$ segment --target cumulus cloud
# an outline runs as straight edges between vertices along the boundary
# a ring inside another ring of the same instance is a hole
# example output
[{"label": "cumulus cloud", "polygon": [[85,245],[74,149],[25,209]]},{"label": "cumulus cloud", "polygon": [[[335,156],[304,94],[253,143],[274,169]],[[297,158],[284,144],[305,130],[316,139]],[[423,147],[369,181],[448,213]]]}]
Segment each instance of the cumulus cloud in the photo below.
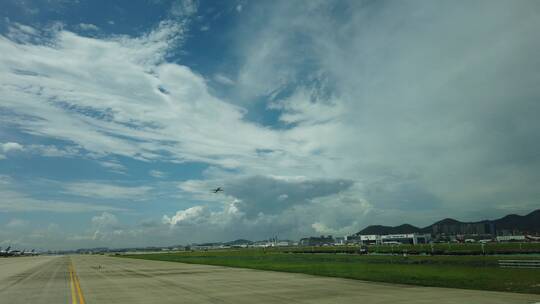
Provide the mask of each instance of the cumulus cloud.
[{"label": "cumulus cloud", "polygon": [[6,159],[8,153],[12,153],[24,151],[24,147],[20,144],[15,142],[8,142],[4,143],[0,143],[0,160]]},{"label": "cumulus cloud", "polygon": [[174,216],[170,217],[163,215],[163,223],[173,225],[186,225],[203,223],[207,222],[206,220],[210,213],[206,207],[202,206],[196,206],[183,210],[178,211]]},{"label": "cumulus cloud", "polygon": [[[200,205],[178,211],[174,216],[163,215],[163,223],[171,226],[180,235],[192,240],[196,240],[195,235],[201,240],[210,240],[214,237],[227,238],[240,237],[259,238],[269,233],[278,234],[284,237],[295,238],[305,234],[320,233],[315,227],[319,225],[326,225],[335,231],[351,233],[357,226],[359,220],[369,212],[370,208],[369,204],[354,198],[352,181],[342,180],[311,180],[305,177],[289,177],[277,176],[271,177],[253,176],[230,179],[226,181],[189,181],[182,184],[183,189],[194,194],[200,199],[207,199],[209,205]],[[223,195],[207,194],[209,189],[207,183],[219,183],[223,184],[225,191]]]},{"label": "cumulus cloud", "polygon": [[91,218],[92,225],[95,230],[92,235],[91,240],[106,240],[112,235],[121,233],[119,227],[119,221],[115,215],[107,212],[104,212],[100,215],[95,216]]},{"label": "cumulus cloud", "polygon": [[104,212],[100,215],[99,215],[92,217],[92,223],[95,227],[100,228],[109,227],[113,227],[117,226],[119,222],[118,221],[117,217],[113,214],[106,212]]},{"label": "cumulus cloud", "polygon": [[200,205],[181,210],[172,216],[164,215],[162,222],[168,226],[174,234],[187,242],[201,242],[231,239],[235,238],[262,239],[277,235],[281,238],[296,239],[303,236],[325,233],[344,235],[357,232],[360,223],[365,222],[369,218],[372,207],[367,202],[352,198],[343,192],[342,194],[330,196],[320,200],[316,199],[307,204],[297,204],[274,214],[266,214],[260,213],[254,217],[249,217],[237,207],[238,200],[233,200],[212,211],[207,205]]},{"label": "cumulus cloud", "polygon": [[24,147],[20,144],[15,142],[8,142],[0,144],[0,150],[4,153],[8,153],[12,152],[23,151]]}]

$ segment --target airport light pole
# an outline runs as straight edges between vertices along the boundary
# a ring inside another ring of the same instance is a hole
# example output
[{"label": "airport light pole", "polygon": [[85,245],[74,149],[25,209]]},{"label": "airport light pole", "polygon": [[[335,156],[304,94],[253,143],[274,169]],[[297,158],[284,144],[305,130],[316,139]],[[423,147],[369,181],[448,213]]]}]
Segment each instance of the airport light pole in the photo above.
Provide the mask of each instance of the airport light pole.
[{"label": "airport light pole", "polygon": [[482,250],[482,254],[485,255],[485,243],[482,242],[481,245]]}]

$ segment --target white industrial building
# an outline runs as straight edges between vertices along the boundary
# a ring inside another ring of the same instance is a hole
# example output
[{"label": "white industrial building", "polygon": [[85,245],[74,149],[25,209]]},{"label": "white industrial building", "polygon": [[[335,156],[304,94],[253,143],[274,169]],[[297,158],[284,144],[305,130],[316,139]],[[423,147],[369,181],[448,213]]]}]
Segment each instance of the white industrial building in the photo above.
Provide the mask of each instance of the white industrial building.
[{"label": "white industrial building", "polygon": [[410,234],[400,234],[378,235],[360,235],[348,236],[347,239],[348,242],[364,244],[374,244],[378,245],[383,244],[423,244],[431,242],[431,234],[422,234],[412,233]]},{"label": "white industrial building", "polygon": [[513,242],[519,241],[523,242],[527,240],[526,239],[525,235],[509,235],[505,236],[497,236],[496,239],[499,242],[510,242],[515,241]]}]

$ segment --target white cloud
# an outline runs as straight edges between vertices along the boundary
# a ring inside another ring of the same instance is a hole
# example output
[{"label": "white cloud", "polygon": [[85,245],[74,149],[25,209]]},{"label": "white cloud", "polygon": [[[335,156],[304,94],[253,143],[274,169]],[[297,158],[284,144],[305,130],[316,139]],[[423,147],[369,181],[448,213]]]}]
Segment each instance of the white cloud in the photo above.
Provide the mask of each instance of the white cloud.
[{"label": "white cloud", "polygon": [[[539,71],[525,67],[540,60],[532,53],[540,47],[540,39],[532,39],[539,23],[533,12],[539,7],[533,1],[510,7],[506,2],[476,2],[467,6],[436,3],[421,3],[406,5],[388,3],[367,7],[353,1],[345,3],[347,17],[337,14],[333,3],[315,1],[306,6],[288,2],[267,6],[247,21],[252,34],[241,37],[241,57],[246,58],[240,70],[238,85],[247,96],[267,95],[279,90],[285,96],[270,104],[270,108],[282,111],[280,120],[292,125],[286,132],[288,140],[302,140],[306,154],[329,176],[352,179],[364,185],[357,194],[383,209],[420,205],[420,199],[424,208],[443,208],[440,213],[453,213],[488,205],[492,208],[500,208],[516,197],[523,198],[531,209],[540,196],[531,186],[538,183],[538,159],[532,156],[539,148],[536,138],[540,128],[535,116],[526,113],[540,113],[538,103],[531,102],[540,92],[537,87],[523,84],[540,80]],[[514,69],[520,69],[520,77],[515,76]],[[520,185],[510,180],[528,181]],[[459,18],[462,22],[456,27],[454,21]],[[523,162],[517,159],[516,155],[524,156]],[[377,18],[366,18],[372,12]]]},{"label": "white cloud", "polygon": [[13,183],[13,179],[8,175],[0,174],[0,186],[4,186],[11,185]]},{"label": "white cloud", "polygon": [[25,41],[29,41],[36,37],[39,33],[39,31],[32,27],[25,25],[17,23],[12,23],[8,28],[7,37],[15,41],[19,41],[23,42]]},{"label": "white cloud", "polygon": [[99,31],[99,27],[95,26],[97,25],[86,23],[81,23],[77,26],[81,29],[85,31]]},{"label": "white cloud", "polygon": [[319,234],[327,234],[331,233],[331,229],[330,229],[325,225],[319,222],[315,222],[317,223],[314,223],[310,226]]},{"label": "white cloud", "polygon": [[149,170],[149,175],[150,175],[156,178],[163,178],[167,176],[168,175],[164,172],[156,170],[151,170],[150,172]]},{"label": "white cloud", "polygon": [[7,159],[7,154],[13,153],[16,152],[20,152],[24,151],[24,147],[21,145],[17,143],[13,142],[7,142],[5,143],[0,143],[0,160]]},{"label": "white cloud", "polygon": [[243,6],[240,4],[239,3],[236,7],[236,11],[240,13],[241,11],[242,13]]},{"label": "white cloud", "polygon": [[196,201],[213,202],[219,202],[223,201],[223,196],[214,194],[211,190],[223,185],[223,181],[214,179],[209,179],[205,180],[190,180],[179,182],[176,187],[180,190],[179,194],[180,198],[188,198]]},{"label": "white cloud", "polygon": [[68,183],[64,185],[64,193],[73,195],[103,199],[121,199],[144,200],[148,194],[153,188],[149,186],[125,186],[113,185],[109,183],[97,182],[75,182],[73,183]]},{"label": "white cloud", "polygon": [[113,227],[118,226],[119,222],[116,216],[113,214],[106,212],[104,212],[100,215],[92,217],[92,223],[95,227],[100,228],[109,227]]},{"label": "white cloud", "polygon": [[0,152],[6,154],[18,152],[23,152],[45,157],[63,157],[84,156],[80,148],[75,146],[69,146],[59,147],[54,145],[50,145],[34,144],[24,145],[14,142],[8,142],[4,143],[0,143]]},{"label": "white cloud", "polygon": [[216,82],[226,85],[234,85],[235,83],[235,81],[225,75],[218,73],[219,74],[215,74],[214,77],[213,77]]},{"label": "white cloud", "polygon": [[173,226],[176,225],[182,225],[193,224],[206,223],[210,214],[209,210],[203,206],[196,206],[183,210],[178,211],[174,216],[170,217],[163,215],[163,223],[168,224]]},{"label": "white cloud", "polygon": [[52,145],[39,145],[34,144],[26,146],[26,150],[31,153],[46,157],[65,157],[84,156],[80,148],[75,146],[70,146],[60,147]]},{"label": "white cloud", "polygon": [[[540,47],[540,40],[531,38],[539,24],[533,13],[538,5],[530,1],[511,8],[504,2],[477,3],[466,6],[436,3],[408,5],[380,4],[377,9],[352,2],[345,3],[347,18],[336,14],[332,3],[311,1],[309,5],[281,2],[266,6],[257,14],[247,16],[243,25],[254,30],[238,38],[239,58],[246,58],[239,70],[235,87],[240,98],[239,104],[249,103],[261,96],[272,96],[268,108],[281,112],[280,119],[290,127],[279,133],[280,148],[260,150],[257,156],[261,163],[248,162],[244,172],[259,172],[263,175],[303,176],[351,180],[355,184],[347,190],[326,197],[304,200],[305,194],[291,201],[291,192],[264,186],[261,191],[251,183],[255,193],[262,193],[262,199],[244,190],[231,192],[231,186],[226,184],[223,200],[239,199],[233,204],[243,215],[237,226],[245,230],[258,231],[248,223],[257,222],[263,231],[286,230],[302,233],[324,233],[342,234],[357,231],[368,224],[400,224],[407,221],[421,226],[441,218],[441,214],[461,217],[483,209],[501,215],[508,212],[508,205],[524,212],[535,208],[540,194],[538,188],[540,162],[537,158],[540,108],[533,101],[540,93],[538,86],[526,85],[540,81],[540,74],[530,64],[539,60],[534,51]],[[203,192],[212,186],[212,181],[189,181],[181,185],[182,191],[191,191],[199,199],[212,202],[214,197]],[[274,161],[274,172],[266,169],[266,160]],[[378,18],[367,18],[366,13],[374,13]],[[293,148],[292,142],[303,143]]]},{"label": "white cloud", "polygon": [[[0,36],[0,49],[2,53],[11,55],[0,58],[1,100],[4,106],[19,114],[33,119],[22,119],[18,116],[10,117],[8,122],[15,124],[24,132],[39,136],[51,137],[71,142],[96,157],[114,154],[142,160],[197,161],[210,163],[230,168],[239,167],[269,169],[275,166],[274,157],[286,163],[289,153],[302,155],[302,142],[285,142],[280,134],[247,122],[243,118],[245,111],[210,95],[204,79],[185,66],[164,62],[165,55],[176,41],[182,41],[183,29],[181,25],[171,22],[162,22],[156,30],[137,38],[113,37],[108,39],[88,38],[63,30],[54,33],[53,47],[29,43],[21,44]],[[267,153],[263,159],[257,155],[259,150],[278,150],[283,151],[278,154]]]},{"label": "white cloud", "polygon": [[23,228],[28,225],[28,222],[24,220],[13,218],[15,219],[11,219],[6,225],[7,229],[8,228],[14,229]]},{"label": "white cloud", "polygon": [[171,14],[175,16],[184,17],[189,17],[197,13],[198,7],[198,1],[196,0],[177,0],[173,2],[171,9]]},{"label": "white cloud", "polygon": [[[370,212],[371,206],[365,202],[352,199],[346,195],[342,197],[334,196],[327,201],[315,200],[306,205],[294,205],[276,214],[260,214],[252,218],[247,217],[237,206],[237,201],[223,204],[222,208],[211,212],[208,206],[201,205],[192,207],[179,211],[173,216],[164,215],[162,220],[165,225],[169,226],[176,236],[188,242],[201,242],[239,238],[244,238],[256,240],[268,237],[269,234],[277,235],[281,238],[297,239],[307,235],[326,234],[345,235],[357,232],[361,224],[374,215]],[[381,217],[374,216],[374,222]]]},{"label": "white cloud", "polygon": [[103,167],[110,170],[112,172],[113,172],[121,174],[126,174],[127,168],[123,165],[120,163],[116,161],[99,161],[99,164]]},{"label": "white cloud", "polygon": [[12,30],[15,29],[21,30],[20,31],[30,35],[37,35],[38,33],[38,31],[32,27],[25,25],[17,23],[14,23],[12,29]]},{"label": "white cloud", "polygon": [[[91,221],[93,226],[94,230],[91,237],[87,236],[90,240],[107,240],[118,231],[123,231],[119,227],[119,221],[115,215],[107,212],[104,212],[100,215],[92,217]],[[84,236],[75,236],[80,239],[84,239]]]},{"label": "white cloud", "polygon": [[0,212],[37,212],[35,211],[43,212],[66,213],[75,213],[95,211],[120,211],[125,209],[110,206],[91,203],[86,203],[72,202],[60,200],[37,199],[30,196],[8,188],[2,187],[0,190]]},{"label": "white cloud", "polygon": [[342,118],[346,111],[345,107],[339,100],[325,99],[324,97],[318,96],[318,93],[313,90],[309,91],[303,88],[298,90],[286,99],[270,103],[268,107],[271,109],[279,109],[285,112],[280,116],[280,120],[286,123],[291,123],[309,125],[322,125]]},{"label": "white cloud", "polygon": [[[171,226],[181,236],[188,240],[209,241],[213,239],[225,239],[239,237],[257,239],[271,231],[287,238],[296,238],[307,234],[320,233],[311,224],[318,223],[327,227],[330,232],[351,233],[358,229],[359,221],[364,218],[371,210],[369,203],[355,198],[356,192],[347,181],[309,180],[305,178],[277,179],[254,176],[252,177],[235,178],[224,181],[211,180],[201,181],[188,181],[181,184],[182,189],[196,195],[200,201],[205,199],[210,205],[200,205],[179,211],[173,216],[163,215],[163,223]],[[212,184],[223,183],[225,192],[219,195],[209,194],[208,187]]]},{"label": "white cloud", "polygon": [[14,142],[8,142],[4,143],[0,143],[0,151],[2,151],[4,153],[10,153],[14,152],[23,151],[24,149],[24,148],[21,144]]}]

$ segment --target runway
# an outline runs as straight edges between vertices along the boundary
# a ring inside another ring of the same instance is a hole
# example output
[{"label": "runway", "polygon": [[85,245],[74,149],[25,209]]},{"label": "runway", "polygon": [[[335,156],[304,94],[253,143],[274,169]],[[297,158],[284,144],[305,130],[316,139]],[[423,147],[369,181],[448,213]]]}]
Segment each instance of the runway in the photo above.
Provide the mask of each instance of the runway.
[{"label": "runway", "polygon": [[540,295],[534,295],[398,285],[366,282],[346,279],[321,277],[299,274],[199,265],[152,261],[101,256],[80,256],[0,258],[0,303],[67,303],[71,304],[100,303],[294,303],[435,303],[449,304],[454,303],[499,304],[540,302]]},{"label": "runway", "polygon": [[18,258],[0,258],[0,303],[71,303],[68,297],[69,288],[68,283],[68,265],[69,259],[65,257],[22,257]]}]

